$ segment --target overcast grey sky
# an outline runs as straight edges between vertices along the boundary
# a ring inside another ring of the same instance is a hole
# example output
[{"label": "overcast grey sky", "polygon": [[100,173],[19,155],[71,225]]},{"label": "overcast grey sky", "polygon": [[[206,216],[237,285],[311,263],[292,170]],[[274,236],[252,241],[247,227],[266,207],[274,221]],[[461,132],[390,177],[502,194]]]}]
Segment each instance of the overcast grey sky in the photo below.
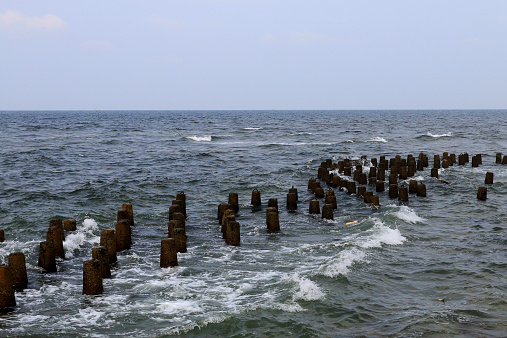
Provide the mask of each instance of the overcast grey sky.
[{"label": "overcast grey sky", "polygon": [[348,1],[248,0],[101,0],[72,1],[64,0],[0,0],[0,110],[91,109],[405,109],[484,109],[507,108],[507,0],[455,1],[401,0]]}]

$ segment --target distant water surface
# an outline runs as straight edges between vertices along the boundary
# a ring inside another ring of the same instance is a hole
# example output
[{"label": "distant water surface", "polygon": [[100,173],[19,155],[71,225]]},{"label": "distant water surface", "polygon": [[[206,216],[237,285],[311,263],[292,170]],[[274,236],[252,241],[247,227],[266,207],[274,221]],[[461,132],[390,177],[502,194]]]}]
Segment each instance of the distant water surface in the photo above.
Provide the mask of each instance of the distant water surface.
[{"label": "distant water surface", "polygon": [[[26,255],[29,281],[28,289],[16,293],[17,308],[0,313],[0,336],[128,336],[151,337],[170,335],[201,336],[358,336],[442,337],[461,336],[505,337],[507,333],[507,233],[507,166],[494,163],[497,151],[507,155],[507,111],[118,111],[0,112],[0,227],[5,229],[6,241],[0,244],[0,263],[7,263],[8,253],[20,251]],[[424,151],[433,165],[433,154],[452,153],[482,154],[483,165],[472,169],[471,163],[439,170],[439,177],[451,184],[438,183],[427,168],[413,177],[427,185],[427,198],[411,196],[408,205],[388,198],[387,193],[380,193],[381,207],[377,210],[365,205],[361,199],[336,189],[338,207],[331,222],[308,213],[308,203],[313,196],[307,189],[308,178],[315,178],[320,163],[330,157],[334,162],[346,158],[417,155]],[[117,212],[126,201],[134,205],[133,248],[120,254],[111,279],[105,279],[103,296],[82,296],[82,263],[91,257],[91,249],[99,244],[101,230],[114,227]],[[188,252],[180,255],[178,268],[159,269],[160,240],[167,237],[168,208],[179,190],[187,195],[187,220]],[[45,274],[37,266],[39,242],[44,241],[50,219],[76,218],[79,230],[65,236],[66,259],[58,262],[58,273]],[[241,247],[225,246],[216,217],[218,204],[227,201],[229,192],[238,192],[240,203]],[[264,221],[268,198],[278,198],[281,233],[268,233]],[[494,184],[488,187],[488,201],[477,201],[476,194],[488,171],[494,172]],[[288,212],[284,204],[289,187],[299,188],[298,212]],[[262,210],[255,212],[250,207],[251,190],[260,189],[263,203]]]}]

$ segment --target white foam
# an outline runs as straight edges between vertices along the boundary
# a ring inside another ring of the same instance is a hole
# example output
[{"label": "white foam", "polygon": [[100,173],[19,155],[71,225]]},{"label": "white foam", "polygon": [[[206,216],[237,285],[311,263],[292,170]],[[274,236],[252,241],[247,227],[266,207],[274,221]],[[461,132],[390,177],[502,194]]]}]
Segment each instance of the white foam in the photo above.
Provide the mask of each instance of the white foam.
[{"label": "white foam", "polygon": [[393,213],[391,214],[402,220],[408,223],[412,223],[412,224],[424,222],[424,219],[417,215],[414,210],[410,208],[407,206],[400,206],[400,210]]},{"label": "white foam", "polygon": [[162,313],[169,315],[176,314],[182,312],[189,313],[198,312],[202,312],[201,308],[198,301],[184,300],[179,300],[175,301],[164,302],[157,305],[157,310]]},{"label": "white foam", "polygon": [[82,226],[75,231],[66,235],[66,239],[63,243],[67,258],[71,258],[74,257],[74,252],[82,247],[86,243],[92,243],[96,244],[100,243],[100,237],[93,233],[98,231],[98,224],[94,219],[88,218],[83,221]]},{"label": "white foam", "polygon": [[407,238],[403,237],[398,229],[392,229],[384,225],[377,224],[371,229],[367,231],[372,234],[366,237],[358,239],[358,246],[365,248],[375,248],[380,247],[384,244],[391,245],[399,245],[403,243]]},{"label": "white foam", "polygon": [[429,132],[428,132],[424,135],[429,136],[434,138],[447,137],[451,137],[452,135],[452,133],[440,134],[433,134]]},{"label": "white foam", "polygon": [[264,128],[260,127],[247,127],[242,129],[246,130],[261,130]]},{"label": "white foam", "polygon": [[349,267],[357,262],[361,262],[365,260],[366,254],[362,251],[356,248],[352,248],[341,251],[338,256],[333,259],[328,263],[321,267],[321,271],[324,276],[331,277],[336,277],[340,275],[346,275],[350,272]]},{"label": "white foam", "polygon": [[212,141],[212,136],[210,135],[205,135],[203,136],[193,136],[185,137],[188,139],[197,142],[201,142],[203,141],[208,142]]},{"label": "white foam", "polygon": [[302,300],[309,301],[322,299],[324,296],[324,294],[316,283],[304,277],[300,277],[297,273],[292,276],[292,281],[295,282],[298,290],[293,296],[293,300]]},{"label": "white foam", "polygon": [[387,143],[387,140],[385,138],[379,137],[374,137],[370,139],[366,142],[376,142]]},{"label": "white foam", "polygon": [[274,309],[281,310],[281,311],[293,313],[297,312],[306,311],[297,303],[288,304],[280,303],[274,303],[271,305],[264,308],[270,309]]}]

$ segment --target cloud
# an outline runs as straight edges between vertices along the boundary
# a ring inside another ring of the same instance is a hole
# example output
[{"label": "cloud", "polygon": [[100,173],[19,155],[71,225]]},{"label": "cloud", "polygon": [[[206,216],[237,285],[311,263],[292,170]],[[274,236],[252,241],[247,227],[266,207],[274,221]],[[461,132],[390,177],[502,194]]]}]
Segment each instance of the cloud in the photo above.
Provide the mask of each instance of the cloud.
[{"label": "cloud", "polygon": [[112,50],[116,48],[111,42],[103,40],[96,40],[92,41],[86,41],[81,43],[80,46],[81,48],[95,50]]},{"label": "cloud", "polygon": [[23,14],[17,11],[11,10],[7,10],[0,14],[0,28],[17,29],[40,30],[50,31],[63,29],[67,26],[66,22],[58,16],[51,14],[47,14],[43,16],[39,17],[31,17]]},{"label": "cloud", "polygon": [[328,36],[324,34],[317,34],[306,32],[299,32],[297,33],[293,33],[290,37],[289,41],[292,43],[300,44],[317,43],[326,42],[330,40]]}]

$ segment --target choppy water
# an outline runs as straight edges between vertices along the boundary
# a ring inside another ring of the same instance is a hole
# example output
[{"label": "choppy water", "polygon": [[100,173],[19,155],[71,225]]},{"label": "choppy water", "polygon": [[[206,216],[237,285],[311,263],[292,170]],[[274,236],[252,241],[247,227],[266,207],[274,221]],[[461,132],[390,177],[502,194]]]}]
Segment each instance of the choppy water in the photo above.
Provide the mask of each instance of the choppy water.
[{"label": "choppy water", "polygon": [[[507,153],[507,111],[275,111],[151,112],[120,111],[114,112],[0,112],[0,223],[6,234],[6,241],[0,244],[0,263],[6,263],[8,254],[19,250],[27,256],[29,288],[16,294],[17,308],[0,314],[0,336],[58,335],[67,336],[158,336],[169,335],[202,336],[475,336],[494,337],[507,336],[507,254],[507,167],[495,163],[495,152]],[[477,168],[455,166],[440,170],[440,178],[451,183],[443,184],[430,177],[429,169],[417,173],[417,179],[426,182],[428,198],[411,196],[408,204],[402,205],[381,193],[379,210],[367,206],[358,198],[337,190],[338,208],[330,222],[308,213],[308,202],[313,196],[306,190],[308,179],[316,176],[321,160],[334,159],[420,154],[441,154],[445,152],[483,154],[483,165]],[[133,249],[121,254],[111,279],[105,279],[103,296],[82,296],[82,265],[99,241],[100,230],[114,227],[117,212],[126,201],[133,203],[136,223],[133,229]],[[178,255],[180,267],[159,269],[160,240],[167,236],[168,209],[178,190],[187,194],[187,219],[188,253]],[[52,218],[77,218],[78,232],[66,234],[66,259],[58,262],[58,273],[45,274],[37,267],[38,247]],[[241,247],[225,246],[216,217],[218,203],[227,202],[228,192],[239,192],[241,208],[237,219],[241,226]],[[279,198],[281,233],[267,233],[264,212],[252,212],[249,203],[253,188],[261,190],[264,210],[269,197]],[[475,194],[487,171],[494,172],[495,184],[488,188],[488,201],[478,201]],[[291,186],[299,188],[299,208],[296,213],[285,211],[285,196]]]}]

